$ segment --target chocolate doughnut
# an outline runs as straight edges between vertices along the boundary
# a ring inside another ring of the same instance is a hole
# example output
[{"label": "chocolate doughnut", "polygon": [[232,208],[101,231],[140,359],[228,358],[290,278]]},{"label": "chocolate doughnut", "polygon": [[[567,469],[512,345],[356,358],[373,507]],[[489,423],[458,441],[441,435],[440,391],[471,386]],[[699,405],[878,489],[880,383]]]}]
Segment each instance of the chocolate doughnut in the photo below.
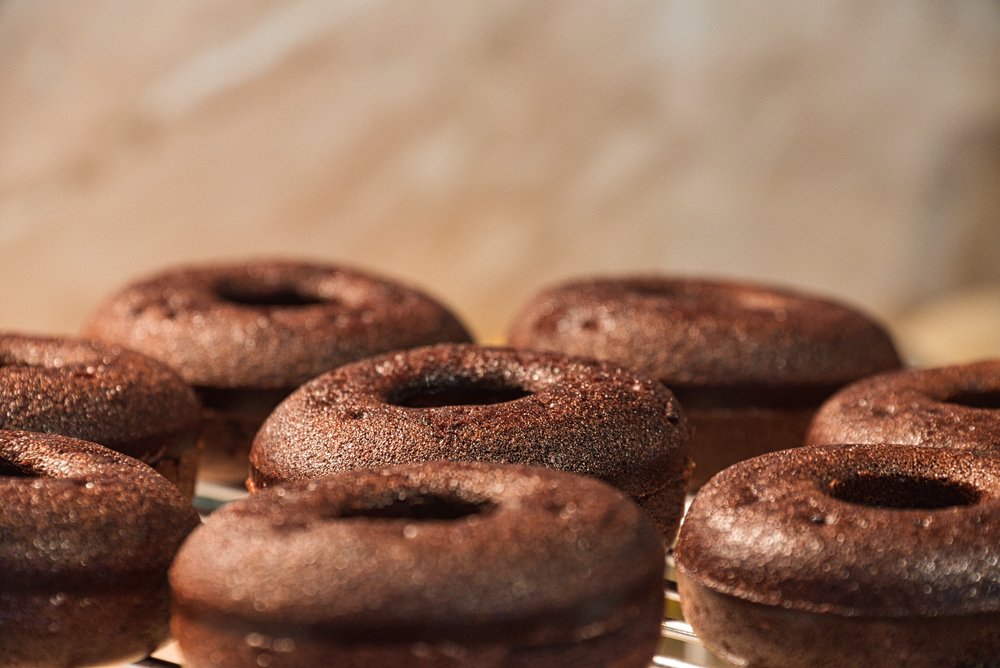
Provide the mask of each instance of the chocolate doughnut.
[{"label": "chocolate doughnut", "polygon": [[855,382],[841,389],[825,402],[814,417],[806,438],[807,443],[820,444],[846,442],[855,443],[884,442],[937,447],[955,447],[984,450],[1000,455],[1000,360],[986,360],[980,362],[925,369],[913,369],[882,373]]},{"label": "chocolate doughnut", "polygon": [[443,344],[373,357],[335,369],[308,382],[277,407],[259,431],[251,453],[249,488],[253,491],[288,480],[320,477],[334,472],[437,459],[509,463],[548,467],[593,476],[623,490],[648,512],[668,540],[673,538],[681,517],[690,463],[687,454],[688,426],[673,395],[657,381],[614,364],[552,354],[461,344]]},{"label": "chocolate doughnut", "polygon": [[697,493],[682,526],[675,553],[681,606],[685,617],[710,651],[733,664],[761,668],[817,668],[870,665],[891,668],[1000,667],[1000,460],[967,451],[895,445],[837,446],[805,446],[741,462],[718,474]]},{"label": "chocolate doughnut", "polygon": [[177,268],[135,282],[108,298],[90,317],[84,329],[87,335],[129,347],[166,362],[197,390],[206,410],[202,478],[216,482],[243,484],[247,474],[247,456],[253,437],[265,417],[289,392],[307,380],[331,368],[378,353],[442,341],[469,341],[469,334],[452,314],[425,294],[391,281],[342,267],[293,261],[264,260],[239,263]]},{"label": "chocolate doughnut", "polygon": [[177,485],[188,498],[193,497],[198,455],[197,447],[200,427],[200,405],[193,391],[166,365],[145,356],[115,346],[63,337],[47,337],[0,334],[0,429],[53,433],[100,444],[146,463]]},{"label": "chocolate doughnut", "polygon": [[170,574],[174,595],[173,630],[189,668],[356,668],[475,667],[546,668],[647,668],[656,650],[663,607],[663,551],[660,536],[644,514],[619,491],[591,478],[551,470],[507,465],[435,461],[376,470],[359,470],[277,486],[221,508],[181,547]]},{"label": "chocolate doughnut", "polygon": [[62,436],[16,431],[0,431],[0,574],[0,663],[6,668],[51,668],[55,666],[86,666],[139,659],[153,651],[168,638],[170,598],[166,573],[177,548],[200,520],[192,506],[170,482],[139,461],[101,446]]},{"label": "chocolate doughnut", "polygon": [[900,366],[900,360],[887,333],[869,318],[842,304],[786,290],[741,282],[648,276],[575,280],[542,291],[524,307],[511,326],[508,340],[511,346],[593,357],[633,367],[660,380],[675,393],[694,429],[690,448],[696,464],[690,487],[697,488],[718,471],[735,462],[766,452],[801,445],[812,415],[826,397],[846,383],[869,374]]}]

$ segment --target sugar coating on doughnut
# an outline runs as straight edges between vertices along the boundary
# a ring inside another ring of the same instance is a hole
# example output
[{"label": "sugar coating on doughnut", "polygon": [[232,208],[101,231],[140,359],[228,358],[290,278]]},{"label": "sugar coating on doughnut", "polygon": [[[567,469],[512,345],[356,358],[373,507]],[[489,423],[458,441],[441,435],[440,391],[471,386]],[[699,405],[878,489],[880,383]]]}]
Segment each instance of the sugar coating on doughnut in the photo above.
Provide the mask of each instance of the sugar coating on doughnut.
[{"label": "sugar coating on doughnut", "polygon": [[[341,474],[277,486],[220,509],[182,548],[170,572],[175,595],[175,628],[228,629],[283,641],[284,648],[309,645],[310,638],[334,647],[404,647],[419,654],[419,644],[511,649],[571,645],[645,625],[650,631],[639,666],[647,665],[655,648],[662,605],[663,550],[660,537],[643,513],[619,491],[593,479],[545,469],[440,461]],[[275,650],[275,641],[259,651]],[[184,651],[186,636],[177,632]]]},{"label": "sugar coating on doughnut", "polygon": [[670,386],[716,387],[789,385],[802,388],[813,386],[832,389],[861,376],[899,366],[900,361],[891,340],[883,328],[858,311],[836,302],[782,289],[732,281],[643,276],[574,280],[542,291],[523,307],[511,326],[508,341],[516,347],[551,350],[611,360],[645,371]]},{"label": "sugar coating on doughnut", "polygon": [[457,318],[439,303],[412,287],[345,267],[284,260],[258,260],[239,263],[183,267],[138,280],[106,299],[91,315],[84,329],[87,335],[124,345],[166,362],[192,385],[219,388],[293,388],[323,371],[376,353],[442,341],[469,341],[469,335]]},{"label": "sugar coating on doughnut", "polygon": [[614,364],[553,354],[461,344],[443,344],[374,357],[330,371],[301,386],[272,413],[258,433],[251,454],[251,490],[282,481],[317,477],[340,471],[438,459],[526,464],[590,475],[626,491],[639,502],[661,506],[655,516],[667,532],[675,531],[683,506],[683,492],[690,469],[687,453],[688,425],[672,393],[655,380]]},{"label": "sugar coating on doughnut", "polygon": [[4,539],[0,543],[0,572],[4,573],[0,603],[0,651],[4,666],[29,668],[58,665],[86,665],[138,658],[154,650],[169,637],[167,570],[182,541],[200,521],[196,512],[171,483],[138,461],[98,445],[61,436],[15,431],[0,431],[0,525]]},{"label": "sugar coating on doughnut", "polygon": [[[0,428],[59,434],[100,444],[138,459],[163,471],[176,484],[187,485],[184,477],[193,477],[193,463],[200,424],[200,404],[192,389],[173,371],[160,362],[117,346],[65,337],[47,337],[4,334],[0,336]],[[187,476],[182,463],[192,459],[192,473]]]},{"label": "sugar coating on doughnut", "polygon": [[841,389],[824,403],[813,418],[805,442],[814,444],[839,443],[894,443],[940,447],[955,447],[1000,452],[1000,360],[985,360],[978,362],[940,367],[887,372],[859,380]]}]

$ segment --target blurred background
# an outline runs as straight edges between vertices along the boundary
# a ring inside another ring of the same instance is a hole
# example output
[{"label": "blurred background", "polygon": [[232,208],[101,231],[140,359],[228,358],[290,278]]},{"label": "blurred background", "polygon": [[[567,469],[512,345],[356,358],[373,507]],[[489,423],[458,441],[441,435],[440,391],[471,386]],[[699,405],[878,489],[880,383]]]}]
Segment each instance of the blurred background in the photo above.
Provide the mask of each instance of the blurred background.
[{"label": "blurred background", "polygon": [[0,328],[29,333],[75,333],[97,301],[129,280],[181,263],[275,255],[324,260],[368,269],[420,286],[450,305],[484,341],[499,342],[518,307],[542,286],[577,275],[651,272],[745,278],[790,286],[851,302],[886,321],[912,362],[929,364],[1000,355],[1000,4],[994,0],[568,0],[481,2],[470,0],[44,0],[0,0]]}]

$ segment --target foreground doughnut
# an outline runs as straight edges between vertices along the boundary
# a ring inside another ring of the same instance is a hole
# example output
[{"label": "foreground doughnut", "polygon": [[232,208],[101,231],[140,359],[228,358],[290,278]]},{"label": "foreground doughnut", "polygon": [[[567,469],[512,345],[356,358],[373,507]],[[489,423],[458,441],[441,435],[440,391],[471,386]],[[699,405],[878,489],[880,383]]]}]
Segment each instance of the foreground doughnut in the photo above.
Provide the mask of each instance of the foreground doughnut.
[{"label": "foreground doughnut", "polygon": [[814,417],[806,439],[808,443],[894,443],[941,447],[957,447],[989,451],[1000,455],[1000,360],[988,360],[973,363],[926,369],[916,369],[884,373],[860,380],[843,388],[827,400]]},{"label": "foreground doughnut", "polygon": [[170,573],[175,599],[172,628],[190,668],[293,668],[455,666],[541,668],[647,668],[656,649],[663,606],[663,552],[660,536],[641,511],[619,491],[593,479],[545,469],[457,462],[428,462],[374,471],[350,471],[319,480],[290,483],[261,492],[218,510],[182,547]]},{"label": "foreground doughnut", "polygon": [[165,362],[196,388],[205,407],[205,446],[202,477],[217,482],[243,484],[247,474],[247,455],[254,435],[267,414],[295,387],[326,370],[376,353],[444,341],[469,341],[469,335],[459,321],[441,305],[420,292],[391,281],[346,268],[302,262],[263,260],[250,262],[178,268],[132,283],[107,299],[90,317],[84,329],[87,335],[132,348]]},{"label": "foreground doughnut", "polygon": [[7,668],[41,668],[86,666],[139,659],[153,651],[169,637],[169,597],[167,570],[180,543],[200,521],[195,511],[171,483],[140,462],[100,446],[66,437],[15,431],[0,431],[0,574],[0,664]]},{"label": "foreground doughnut", "polygon": [[801,445],[812,415],[826,397],[846,383],[869,374],[900,366],[900,360],[887,333],[870,319],[845,305],[791,291],[740,282],[652,277],[597,278],[567,282],[542,291],[524,307],[510,328],[508,343],[516,347],[555,351],[613,361],[639,370],[660,380],[675,393],[693,427],[691,450],[696,465],[690,484],[695,489],[731,463],[766,452]]},{"label": "foreground doughnut", "polygon": [[759,668],[816,668],[871,665],[890,668],[1000,667],[1000,460],[965,451],[890,445],[812,446],[770,454],[739,463],[719,474],[698,492],[682,527],[675,554],[681,603],[685,617],[711,652],[737,665]]},{"label": "foreground doughnut", "polygon": [[456,344],[444,344],[374,357],[330,371],[302,386],[275,410],[259,431],[252,450],[249,488],[254,491],[282,481],[319,477],[340,471],[438,459],[513,463],[554,468],[593,476],[625,491],[650,514],[669,541],[675,536],[682,512],[689,465],[687,454],[688,426],[672,394],[656,381],[616,365],[551,354]]},{"label": "foreground doughnut", "polygon": [[200,405],[194,392],[167,366],[148,357],[114,346],[68,338],[0,334],[0,428],[59,434],[100,444],[145,462],[177,485],[188,498],[193,497],[198,458],[198,442],[200,427]]}]

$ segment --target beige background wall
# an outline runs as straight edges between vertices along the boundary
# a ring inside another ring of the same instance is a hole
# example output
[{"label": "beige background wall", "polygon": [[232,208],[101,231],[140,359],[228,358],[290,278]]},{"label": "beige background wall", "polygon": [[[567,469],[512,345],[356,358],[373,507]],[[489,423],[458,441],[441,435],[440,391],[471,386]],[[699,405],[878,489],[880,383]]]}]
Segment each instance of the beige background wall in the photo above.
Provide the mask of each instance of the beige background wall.
[{"label": "beige background wall", "polygon": [[499,340],[514,310],[540,286],[571,275],[648,271],[738,276],[783,283],[850,300],[885,318],[920,361],[1000,352],[1000,4],[991,0],[773,0],[761,3],[724,0],[389,1],[385,0],[0,0],[0,328],[43,333],[73,333],[99,298],[135,276],[181,262],[271,254],[325,259],[365,267],[421,285],[454,307],[483,339]]}]

